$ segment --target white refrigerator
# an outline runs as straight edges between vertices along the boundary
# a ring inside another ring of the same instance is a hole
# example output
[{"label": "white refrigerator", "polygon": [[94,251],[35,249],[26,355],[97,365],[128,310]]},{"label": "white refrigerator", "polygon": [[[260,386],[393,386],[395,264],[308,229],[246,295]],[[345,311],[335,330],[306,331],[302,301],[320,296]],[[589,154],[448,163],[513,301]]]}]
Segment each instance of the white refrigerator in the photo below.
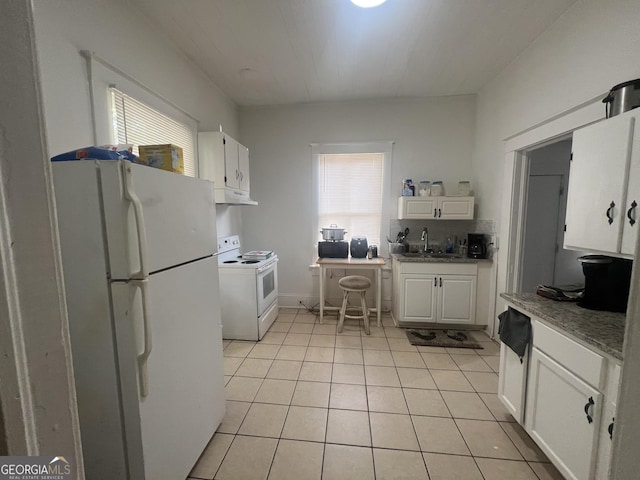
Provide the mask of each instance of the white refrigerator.
[{"label": "white refrigerator", "polygon": [[71,161],[52,163],[79,414],[86,477],[94,480],[173,480],[185,478],[219,425],[224,414],[224,389],[215,208],[213,183],[123,161]]}]

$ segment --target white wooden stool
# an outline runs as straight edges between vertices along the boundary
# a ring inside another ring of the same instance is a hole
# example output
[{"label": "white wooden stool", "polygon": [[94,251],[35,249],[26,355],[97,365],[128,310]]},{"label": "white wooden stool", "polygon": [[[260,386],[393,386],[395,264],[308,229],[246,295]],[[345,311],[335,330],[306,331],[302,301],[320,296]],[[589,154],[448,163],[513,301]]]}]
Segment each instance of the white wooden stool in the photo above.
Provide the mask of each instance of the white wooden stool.
[{"label": "white wooden stool", "polygon": [[[371,281],[366,277],[354,275],[346,276],[339,280],[339,285],[344,293],[342,306],[340,310],[340,316],[338,326],[338,333],[342,332],[344,322],[345,318],[352,319],[363,319],[364,323],[365,332],[368,336],[370,333],[368,310],[365,297],[366,292],[371,286]],[[348,315],[346,314],[349,292],[360,293],[361,303],[362,315]]]}]

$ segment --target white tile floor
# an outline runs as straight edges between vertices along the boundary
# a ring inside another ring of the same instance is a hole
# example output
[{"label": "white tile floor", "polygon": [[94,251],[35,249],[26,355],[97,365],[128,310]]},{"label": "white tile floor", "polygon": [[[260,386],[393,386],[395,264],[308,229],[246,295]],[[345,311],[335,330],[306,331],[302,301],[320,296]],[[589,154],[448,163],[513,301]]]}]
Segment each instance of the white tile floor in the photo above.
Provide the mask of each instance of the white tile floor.
[{"label": "white tile floor", "polygon": [[336,318],[332,315],[320,326],[316,316],[305,311],[284,310],[261,342],[224,342],[227,407],[225,419],[190,475],[189,479],[247,480],[378,479],[473,480],[561,480],[561,476],[523,430],[503,408],[497,397],[499,347],[482,332],[471,333],[485,347],[481,350],[416,347],[410,344],[403,330],[394,327],[389,316],[383,316],[383,327],[372,326],[369,337],[354,323],[346,323],[343,333],[336,334]]}]

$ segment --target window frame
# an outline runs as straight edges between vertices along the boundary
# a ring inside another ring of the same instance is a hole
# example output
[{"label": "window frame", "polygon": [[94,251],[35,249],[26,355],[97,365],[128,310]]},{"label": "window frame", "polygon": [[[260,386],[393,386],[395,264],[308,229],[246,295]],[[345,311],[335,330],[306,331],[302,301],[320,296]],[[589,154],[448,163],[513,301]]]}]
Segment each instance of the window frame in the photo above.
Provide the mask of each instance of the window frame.
[{"label": "window frame", "polygon": [[89,52],[82,51],[81,54],[86,58],[93,120],[94,145],[117,144],[112,125],[114,120],[111,105],[111,88],[115,88],[132,98],[173,119],[188,126],[193,133],[194,168],[196,179],[200,174],[197,135],[199,128],[199,121],[177,106],[125,73],[97,57]]},{"label": "window frame", "polygon": [[[392,208],[389,201],[391,191],[390,186],[393,147],[394,141],[378,141],[372,142],[326,143],[311,143],[312,169],[312,219],[312,238],[317,239],[316,225],[319,215],[319,194],[320,156],[326,154],[383,153],[382,175],[382,196],[380,233],[381,243],[378,247],[379,256],[388,257],[388,245],[383,240],[390,223]],[[317,258],[317,243],[313,243],[313,259]]]}]

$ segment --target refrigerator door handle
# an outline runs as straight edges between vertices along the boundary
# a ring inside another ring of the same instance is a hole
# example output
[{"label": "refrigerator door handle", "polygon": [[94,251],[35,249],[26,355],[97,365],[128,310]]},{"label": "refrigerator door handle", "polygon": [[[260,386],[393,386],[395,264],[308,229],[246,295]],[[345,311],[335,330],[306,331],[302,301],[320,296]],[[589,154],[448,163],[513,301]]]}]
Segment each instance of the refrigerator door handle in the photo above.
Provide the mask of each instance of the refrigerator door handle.
[{"label": "refrigerator door handle", "polygon": [[138,355],[138,359],[139,379],[141,396],[145,398],[148,394],[149,386],[147,362],[152,349],[152,339],[150,327],[150,312],[148,296],[148,279],[144,279],[142,280],[131,280],[132,284],[139,288],[141,292],[143,324],[143,330],[144,348],[142,353]]},{"label": "refrigerator door handle", "polygon": [[137,235],[137,239],[139,259],[139,271],[131,273],[131,278],[141,280],[147,278],[149,274],[147,264],[147,238],[142,208],[142,204],[133,187],[131,163],[122,161],[124,192],[125,198],[133,204]]}]

